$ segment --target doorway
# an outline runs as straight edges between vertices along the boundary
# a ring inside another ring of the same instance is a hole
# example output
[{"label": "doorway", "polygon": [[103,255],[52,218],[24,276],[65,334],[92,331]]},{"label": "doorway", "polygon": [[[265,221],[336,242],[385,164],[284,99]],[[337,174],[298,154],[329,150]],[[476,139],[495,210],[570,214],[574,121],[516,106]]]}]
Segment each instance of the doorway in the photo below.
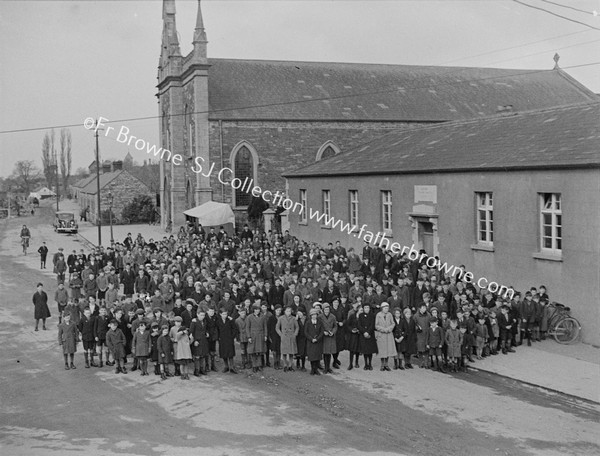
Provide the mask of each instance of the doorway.
[{"label": "doorway", "polygon": [[418,221],[418,240],[420,248],[424,250],[430,256],[434,256],[434,246],[433,239],[434,235],[433,230],[433,224],[430,222]]}]

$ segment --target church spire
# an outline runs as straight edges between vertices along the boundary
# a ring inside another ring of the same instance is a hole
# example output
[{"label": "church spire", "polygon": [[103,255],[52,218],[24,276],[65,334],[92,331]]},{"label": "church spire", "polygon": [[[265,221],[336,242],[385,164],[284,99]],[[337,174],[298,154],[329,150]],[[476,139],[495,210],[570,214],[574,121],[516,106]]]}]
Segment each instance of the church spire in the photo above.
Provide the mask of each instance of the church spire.
[{"label": "church spire", "polygon": [[163,53],[167,56],[181,56],[179,45],[175,16],[176,12],[175,7],[175,0],[163,0],[163,35],[162,39]]},{"label": "church spire", "polygon": [[195,61],[199,61],[206,62],[207,58],[207,43],[208,43],[204,26],[203,21],[201,6],[201,0],[198,0],[198,8],[197,13],[196,26],[194,31],[193,46],[193,57]]}]

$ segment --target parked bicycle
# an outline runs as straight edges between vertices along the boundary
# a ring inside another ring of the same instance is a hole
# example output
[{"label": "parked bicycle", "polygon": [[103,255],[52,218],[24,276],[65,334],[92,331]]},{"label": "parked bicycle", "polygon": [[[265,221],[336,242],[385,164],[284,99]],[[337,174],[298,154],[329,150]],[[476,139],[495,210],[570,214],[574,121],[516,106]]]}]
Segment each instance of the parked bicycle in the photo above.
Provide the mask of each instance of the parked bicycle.
[{"label": "parked bicycle", "polygon": [[558,343],[565,344],[571,344],[577,342],[581,331],[581,326],[578,320],[570,315],[570,307],[568,307],[556,302],[552,302],[549,306],[548,333],[548,336],[553,336]]}]

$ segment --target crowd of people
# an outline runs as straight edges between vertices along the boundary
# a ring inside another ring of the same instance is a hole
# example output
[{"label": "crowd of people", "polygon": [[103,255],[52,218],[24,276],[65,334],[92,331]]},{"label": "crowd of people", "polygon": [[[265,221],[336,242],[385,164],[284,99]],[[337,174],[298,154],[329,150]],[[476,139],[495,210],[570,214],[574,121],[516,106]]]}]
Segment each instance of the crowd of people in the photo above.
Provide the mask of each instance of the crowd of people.
[{"label": "crowd of people", "polygon": [[[239,234],[231,237],[226,231],[189,224],[174,235],[155,240],[129,234],[122,242],[86,253],[83,249],[66,254],[61,247],[51,258],[58,285],[53,295],[59,317],[58,340],[63,352],[65,370],[75,369],[74,355],[81,340],[86,367],[115,366],[116,373],[139,370],[142,375],[148,375],[148,363],[154,364],[154,373],[166,379],[174,375],[184,380],[217,371],[218,359],[222,360],[223,372],[237,373],[240,368],[258,372],[269,366],[286,372],[305,371],[308,359],[311,375],[329,374],[342,367],[340,352],[349,351],[347,369],[373,370],[373,357],[378,358],[380,371],[401,370],[417,367],[457,372],[466,370],[467,363],[486,356],[513,353],[515,346],[545,338],[548,322],[548,297],[545,286],[506,298],[481,289],[457,276],[444,276],[438,269],[365,243],[360,255],[351,248],[346,251],[339,241],[324,247],[296,239],[288,233],[263,233],[245,226]],[[50,314],[48,299],[41,282],[33,298],[37,331],[41,319],[44,330]],[[40,268],[45,268],[47,247],[40,248]]]}]

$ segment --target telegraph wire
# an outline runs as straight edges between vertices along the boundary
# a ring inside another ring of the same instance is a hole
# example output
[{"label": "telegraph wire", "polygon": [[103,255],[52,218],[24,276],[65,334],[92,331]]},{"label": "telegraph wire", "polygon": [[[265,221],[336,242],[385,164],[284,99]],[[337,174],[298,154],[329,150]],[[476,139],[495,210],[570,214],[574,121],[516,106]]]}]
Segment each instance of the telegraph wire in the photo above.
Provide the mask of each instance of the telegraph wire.
[{"label": "telegraph wire", "polygon": [[574,23],[576,23],[592,29],[600,31],[600,28],[595,27],[584,22],[579,21],[553,12],[546,9],[529,4],[523,2],[519,0],[511,0],[514,2],[527,7],[541,11],[545,12],[552,15]]},{"label": "telegraph wire", "polygon": [[569,9],[586,14],[589,14],[594,15],[594,13],[590,11],[583,10],[572,6],[566,5],[548,0],[539,0],[542,1],[542,2],[552,4],[560,7]]},{"label": "telegraph wire", "polygon": [[[235,107],[203,111],[197,111],[189,113],[170,114],[166,117],[175,117],[187,115],[204,114],[212,114],[216,113],[279,106],[294,105],[298,104],[358,97],[366,95],[373,95],[397,92],[399,90],[398,86],[394,86],[372,91],[317,98],[286,101]],[[517,73],[512,73],[484,78],[468,79],[452,82],[419,86],[413,86],[403,87],[404,90],[409,90],[433,88],[444,86],[449,86],[468,83],[498,79],[502,79],[514,76],[524,76],[551,71],[553,70],[542,69],[544,70],[521,70]],[[83,126],[83,122],[70,124],[0,131],[0,134],[5,134],[63,128],[76,127]],[[165,117],[161,115],[152,116],[128,118],[112,120],[107,120],[104,124],[132,122],[137,121],[159,119]],[[562,67],[563,70],[590,66],[599,65],[600,61]],[[446,76],[470,69],[467,67],[461,67],[460,70],[443,73],[439,76]]]}]

